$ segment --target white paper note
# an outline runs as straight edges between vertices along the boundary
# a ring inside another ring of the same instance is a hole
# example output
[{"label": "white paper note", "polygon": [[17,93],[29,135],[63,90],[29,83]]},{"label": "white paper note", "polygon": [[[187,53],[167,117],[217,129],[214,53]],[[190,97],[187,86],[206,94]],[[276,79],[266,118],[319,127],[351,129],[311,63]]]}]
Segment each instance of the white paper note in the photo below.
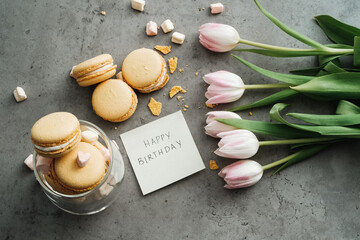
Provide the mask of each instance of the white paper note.
[{"label": "white paper note", "polygon": [[162,118],[127,132],[120,135],[134,171],[142,192],[145,195],[168,185],[206,168],[200,155],[181,111],[179,111]]}]

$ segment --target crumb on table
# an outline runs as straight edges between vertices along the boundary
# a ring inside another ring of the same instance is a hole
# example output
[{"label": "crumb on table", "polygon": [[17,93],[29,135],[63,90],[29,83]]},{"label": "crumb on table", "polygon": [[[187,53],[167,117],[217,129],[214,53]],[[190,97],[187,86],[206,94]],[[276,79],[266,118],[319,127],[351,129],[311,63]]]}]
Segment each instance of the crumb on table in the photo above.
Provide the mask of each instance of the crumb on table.
[{"label": "crumb on table", "polygon": [[168,62],[171,75],[173,73],[174,73],[177,67],[177,63],[178,59],[177,57],[173,57],[169,59],[168,58]]},{"label": "crumb on table", "polygon": [[219,169],[219,167],[216,162],[215,160],[210,160],[210,168],[211,170],[215,170]]},{"label": "crumb on table", "polygon": [[159,51],[166,55],[167,54],[171,52],[171,46],[164,46],[156,45],[154,48]]},{"label": "crumb on table", "polygon": [[148,105],[149,108],[152,114],[156,116],[159,116],[161,112],[162,104],[161,102],[157,102],[154,98],[151,97],[149,102]]},{"label": "crumb on table", "polygon": [[[186,89],[185,91],[181,86],[173,86],[170,91],[169,94],[170,98],[174,97],[177,93],[181,92],[182,93],[186,93]],[[178,99],[179,101],[179,98]]]}]

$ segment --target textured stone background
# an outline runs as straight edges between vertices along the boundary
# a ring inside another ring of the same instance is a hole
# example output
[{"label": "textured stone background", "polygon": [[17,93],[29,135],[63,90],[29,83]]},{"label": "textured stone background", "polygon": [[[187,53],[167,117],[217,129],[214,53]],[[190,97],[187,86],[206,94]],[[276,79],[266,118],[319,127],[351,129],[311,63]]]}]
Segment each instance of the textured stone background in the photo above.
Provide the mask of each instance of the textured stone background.
[{"label": "textured stone background", "polygon": [[[273,82],[236,62],[229,53],[215,54],[205,49],[198,43],[198,27],[205,22],[216,22],[230,24],[236,27],[242,37],[250,40],[292,47],[305,47],[283,33],[264,17],[252,1],[222,1],[227,9],[223,13],[215,16],[210,14],[208,1],[148,1],[143,14],[131,9],[129,0],[72,1],[68,0],[49,1],[39,0],[2,0],[0,4],[0,120],[1,124],[0,173],[0,239],[251,239],[360,239],[359,203],[360,191],[358,151],[360,144],[355,141],[340,144],[270,178],[271,172],[266,172],[260,183],[248,189],[230,191],[223,188],[224,183],[217,173],[208,169],[210,159],[216,159],[221,168],[234,161],[227,159],[221,159],[212,153],[216,148],[218,141],[204,135],[205,113],[209,111],[204,105],[206,88],[201,77],[208,72],[224,69],[240,75],[247,84]],[[50,203],[32,174],[22,162],[32,150],[29,132],[34,122],[44,115],[55,111],[68,111],[99,126],[121,146],[126,166],[126,176],[118,199],[108,210],[92,216],[73,216],[60,210]],[[167,94],[172,85],[180,85],[189,91],[183,96],[190,109],[184,114],[207,169],[143,198],[120,141],[119,134],[156,119],[146,107],[151,96],[163,103],[162,117],[183,108],[176,99],[169,99]],[[184,72],[171,74],[171,80],[163,90],[149,94],[139,94],[139,104],[137,110],[130,120],[117,124],[104,121],[95,115],[91,106],[91,97],[94,87],[81,88],[67,75],[73,65],[102,53],[111,53],[119,67],[128,53],[136,48],[145,47],[151,48],[156,44],[163,45],[172,44],[173,51],[165,59],[175,56],[179,58],[179,67],[184,68]],[[264,1],[260,1],[265,8],[290,26],[324,44],[330,42],[313,20],[314,15],[329,14],[350,24],[360,26],[360,1],[286,1]],[[315,58],[278,59],[249,54],[239,54],[244,58],[265,68],[285,73],[291,69],[314,66]],[[160,23],[168,18],[175,22],[175,30],[186,34],[186,41],[181,47],[170,43],[170,34],[165,34],[160,30],[158,36],[149,38],[144,33],[146,23],[150,20]],[[335,104],[314,102],[304,98],[298,98],[289,102],[293,112],[333,113]],[[279,159],[289,154],[287,147],[262,147],[254,159],[263,164]],[[238,103],[218,106],[216,111],[243,103],[249,103],[266,95],[272,91],[248,91]],[[253,110],[253,117],[247,112],[238,113],[244,118],[269,121],[268,108]],[[29,98],[23,103],[16,103],[11,92],[17,86],[23,86]],[[106,10],[106,17],[99,13]]]}]

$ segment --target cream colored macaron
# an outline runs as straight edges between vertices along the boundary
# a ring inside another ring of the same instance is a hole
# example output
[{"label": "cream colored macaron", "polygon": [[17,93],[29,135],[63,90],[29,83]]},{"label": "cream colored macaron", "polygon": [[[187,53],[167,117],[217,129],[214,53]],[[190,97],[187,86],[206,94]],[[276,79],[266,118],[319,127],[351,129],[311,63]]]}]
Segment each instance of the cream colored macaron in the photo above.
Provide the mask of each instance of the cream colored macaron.
[{"label": "cream colored macaron", "polygon": [[[91,144],[83,142],[81,142],[74,150],[67,154],[62,157],[55,159],[51,167],[51,171],[50,175],[52,179],[53,187],[58,191],[66,193],[73,193],[73,194],[85,192],[90,190],[100,183],[105,174],[107,170],[106,162],[103,156],[99,150]],[[84,166],[80,167],[77,162],[77,158],[79,152],[85,153],[91,155],[88,161]]]},{"label": "cream colored macaron", "polygon": [[34,144],[34,150],[40,155],[46,157],[54,158],[62,156],[66,154],[72,150],[77,146],[81,139],[80,124],[76,116],[70,113],[66,112],[56,112],[47,115],[38,120],[33,126],[31,130],[31,139]]},{"label": "cream colored macaron", "polygon": [[123,78],[132,88],[136,89],[140,92],[144,93],[148,93],[160,89],[165,86],[169,79],[167,72],[166,63],[162,56],[152,49],[142,48],[133,51],[126,57],[123,63],[122,68],[122,72]]},{"label": "cream colored macaron", "polygon": [[92,96],[92,105],[94,110],[96,114],[104,119],[113,122],[119,122],[124,121],[131,117],[135,111],[138,102],[137,97],[135,93],[126,83],[121,80],[114,79],[110,79],[98,85],[95,89]]},{"label": "cream colored macaron", "polygon": [[80,86],[84,87],[99,83],[108,79],[115,75],[117,66],[113,64],[113,59],[111,55],[107,54],[104,54],[97,56],[81,63],[73,67],[73,68],[70,74],[71,77],[75,78]]}]

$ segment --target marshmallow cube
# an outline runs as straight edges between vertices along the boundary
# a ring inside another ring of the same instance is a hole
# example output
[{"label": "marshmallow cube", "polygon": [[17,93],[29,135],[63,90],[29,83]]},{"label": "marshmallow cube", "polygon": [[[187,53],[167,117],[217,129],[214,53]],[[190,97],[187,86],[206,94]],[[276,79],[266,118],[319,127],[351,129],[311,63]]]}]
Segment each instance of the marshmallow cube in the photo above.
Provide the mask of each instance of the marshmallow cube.
[{"label": "marshmallow cube", "polygon": [[16,101],[19,102],[23,101],[27,99],[27,95],[25,93],[24,89],[20,87],[16,87],[16,88],[13,92],[13,94],[15,98]]},{"label": "marshmallow cube", "polygon": [[211,12],[213,14],[217,14],[223,12],[224,8],[224,5],[221,3],[213,3],[215,4],[210,4]]},{"label": "marshmallow cube", "polygon": [[109,160],[110,158],[110,151],[106,148],[102,147],[100,150],[100,151],[104,157],[106,159],[104,160]]},{"label": "marshmallow cube", "polygon": [[52,163],[53,159],[51,158],[43,157],[39,155],[37,155],[36,167],[38,171],[45,174],[46,173],[50,170],[50,164]]},{"label": "marshmallow cube", "polygon": [[84,153],[80,151],[79,150],[77,157],[77,163],[80,168],[84,167],[88,162],[91,156],[89,153]]},{"label": "marshmallow cube", "polygon": [[171,41],[178,44],[183,44],[183,43],[185,39],[185,35],[178,32],[174,32],[172,35],[172,37]]},{"label": "marshmallow cube", "polygon": [[132,8],[136,10],[141,11],[141,12],[144,11],[145,1],[143,0],[132,0],[131,3]]},{"label": "marshmallow cube", "polygon": [[146,34],[149,36],[153,36],[157,35],[157,24],[155,22],[151,21],[147,23],[146,28]]},{"label": "marshmallow cube", "polygon": [[33,167],[33,154],[30,154],[24,161],[24,162],[29,168],[30,169],[33,171],[34,170]]},{"label": "marshmallow cube", "polygon": [[86,130],[81,133],[83,141],[84,141],[88,143],[93,143],[97,141],[98,139],[98,134],[95,133],[95,132],[88,130]]},{"label": "marshmallow cube", "polygon": [[174,26],[172,22],[168,19],[164,21],[161,25],[161,27],[165,34],[166,33],[171,32],[174,28]]}]

